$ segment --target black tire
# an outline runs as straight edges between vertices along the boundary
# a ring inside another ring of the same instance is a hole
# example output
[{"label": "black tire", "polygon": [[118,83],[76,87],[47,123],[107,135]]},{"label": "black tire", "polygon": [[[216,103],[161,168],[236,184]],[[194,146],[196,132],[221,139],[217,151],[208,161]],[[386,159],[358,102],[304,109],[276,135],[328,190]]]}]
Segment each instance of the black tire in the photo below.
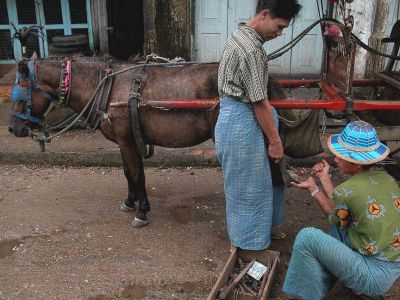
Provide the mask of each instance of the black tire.
[{"label": "black tire", "polygon": [[68,35],[54,36],[52,40],[52,45],[56,47],[63,48],[74,48],[78,47],[87,46],[88,44],[88,39],[87,35],[81,34],[77,34],[73,35]]},{"label": "black tire", "polygon": [[50,44],[49,47],[49,55],[63,55],[70,54],[81,53],[85,54],[89,51],[88,50],[87,46],[77,47],[72,47],[66,48],[56,47]]}]

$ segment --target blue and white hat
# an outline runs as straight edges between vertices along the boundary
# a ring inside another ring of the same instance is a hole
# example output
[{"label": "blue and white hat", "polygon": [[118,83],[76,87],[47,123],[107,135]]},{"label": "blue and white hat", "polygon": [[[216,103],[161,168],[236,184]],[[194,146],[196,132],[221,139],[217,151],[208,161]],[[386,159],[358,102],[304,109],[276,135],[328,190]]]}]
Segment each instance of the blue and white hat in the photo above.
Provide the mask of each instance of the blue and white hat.
[{"label": "blue and white hat", "polygon": [[389,148],[380,142],[375,129],[371,124],[363,121],[355,121],[348,124],[340,134],[332,135],[327,142],[329,148],[333,154],[344,160],[361,165],[369,165],[381,161],[387,157],[389,153]]}]

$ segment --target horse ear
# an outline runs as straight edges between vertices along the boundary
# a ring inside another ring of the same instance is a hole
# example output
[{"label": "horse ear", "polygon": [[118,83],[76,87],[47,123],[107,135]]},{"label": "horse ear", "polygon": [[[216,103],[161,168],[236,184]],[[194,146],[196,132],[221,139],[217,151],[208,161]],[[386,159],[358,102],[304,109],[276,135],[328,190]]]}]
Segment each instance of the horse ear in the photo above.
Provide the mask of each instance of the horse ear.
[{"label": "horse ear", "polygon": [[36,51],[34,51],[30,59],[33,60],[37,60],[38,59],[38,55],[37,55]]}]

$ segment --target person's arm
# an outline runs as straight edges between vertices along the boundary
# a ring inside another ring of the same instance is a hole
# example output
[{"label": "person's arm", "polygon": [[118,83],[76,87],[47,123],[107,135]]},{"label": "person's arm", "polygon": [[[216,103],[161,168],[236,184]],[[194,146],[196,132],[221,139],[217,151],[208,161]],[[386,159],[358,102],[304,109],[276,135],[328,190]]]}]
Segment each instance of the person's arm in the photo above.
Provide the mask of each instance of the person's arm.
[{"label": "person's arm", "polygon": [[314,175],[319,178],[320,181],[325,192],[329,199],[333,200],[333,193],[334,187],[329,174],[330,166],[327,161],[323,160],[315,165],[314,165],[313,169],[319,171]]},{"label": "person's arm", "polygon": [[277,130],[274,125],[273,115],[271,106],[268,100],[264,99],[265,100],[255,102],[253,105],[256,118],[262,130],[269,140],[268,154],[277,164],[283,157],[283,146],[281,141]]},{"label": "person's arm", "polygon": [[315,193],[313,196],[323,212],[326,216],[329,216],[332,212],[336,206],[333,200],[326,195],[323,191],[320,191],[313,177],[309,177],[308,179],[300,183],[296,183],[292,182],[292,186],[298,187],[300,188],[307,189],[310,193],[311,194]]},{"label": "person's arm", "polygon": [[274,126],[274,120],[271,106],[268,100],[268,66],[266,62],[267,61],[265,51],[253,50],[247,52],[241,63],[241,67],[238,71],[241,75],[242,80],[245,93],[248,99],[252,103],[256,118],[263,132],[269,141],[268,154],[275,163],[279,162],[283,157],[283,146],[276,128]]},{"label": "person's arm", "polygon": [[[328,197],[323,191],[319,191],[313,196],[317,203],[318,204],[325,215],[328,216],[331,214],[335,207],[336,206],[331,197]],[[310,194],[320,189],[318,187],[315,182],[314,180],[314,183],[310,185],[307,189],[310,193]],[[326,190],[324,186],[325,192]]]},{"label": "person's arm", "polygon": [[320,177],[320,181],[325,192],[328,197],[332,200],[333,198],[333,193],[334,187],[329,175],[325,175],[327,176]]}]

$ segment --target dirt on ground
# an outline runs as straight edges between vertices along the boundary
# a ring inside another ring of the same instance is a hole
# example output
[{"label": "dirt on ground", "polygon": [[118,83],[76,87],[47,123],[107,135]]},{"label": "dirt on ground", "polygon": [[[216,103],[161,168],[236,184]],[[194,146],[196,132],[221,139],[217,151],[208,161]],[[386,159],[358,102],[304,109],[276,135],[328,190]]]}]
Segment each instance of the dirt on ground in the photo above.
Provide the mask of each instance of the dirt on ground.
[{"label": "dirt on ground", "polygon": [[[119,202],[125,199],[127,189],[122,169],[114,168],[84,168],[1,165],[0,173],[0,299],[206,299],[229,255],[229,243],[226,231],[222,172],[219,168],[201,169],[186,168],[178,169],[146,168],[147,188],[152,211],[149,215],[150,225],[141,229],[133,229],[130,224],[135,214],[118,211]],[[269,299],[287,299],[280,291],[289,261],[295,236],[302,227],[311,226],[327,229],[328,225],[326,219],[307,192],[292,188],[286,191],[287,222],[282,228],[287,234],[286,239],[273,241],[271,249],[281,253],[279,269]],[[359,299],[339,283],[328,299]],[[387,299],[395,299],[400,290],[397,284],[388,295]],[[334,181],[344,180],[334,171]]]}]

